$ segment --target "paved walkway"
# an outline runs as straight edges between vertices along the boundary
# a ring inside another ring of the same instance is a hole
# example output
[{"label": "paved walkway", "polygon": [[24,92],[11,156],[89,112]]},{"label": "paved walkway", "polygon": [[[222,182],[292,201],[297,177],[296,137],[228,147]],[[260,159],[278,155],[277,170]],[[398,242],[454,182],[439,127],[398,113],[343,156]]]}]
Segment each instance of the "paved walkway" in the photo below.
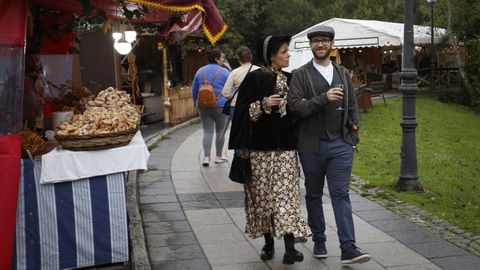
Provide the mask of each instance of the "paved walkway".
[{"label": "paved walkway", "polygon": [[[148,252],[153,269],[225,269],[364,269],[416,270],[451,269],[480,269],[480,259],[400,217],[379,205],[353,192],[351,194],[358,246],[372,255],[372,260],[367,263],[342,267],[332,208],[327,195],[325,199],[325,212],[326,216],[329,258],[322,260],[312,257],[313,242],[309,239],[308,243],[295,245],[305,256],[305,260],[288,267],[280,262],[284,254],[283,240],[276,240],[276,253],[271,261],[262,262],[259,257],[263,239],[252,240],[244,234],[245,218],[243,207],[243,189],[241,185],[231,182],[228,178],[229,164],[212,164],[208,167],[202,167],[200,163],[203,156],[201,143],[202,133],[200,124],[194,124],[176,131],[152,147],[149,163],[149,171],[138,174],[140,209],[145,231]],[[306,218],[304,199],[301,207]]]}]

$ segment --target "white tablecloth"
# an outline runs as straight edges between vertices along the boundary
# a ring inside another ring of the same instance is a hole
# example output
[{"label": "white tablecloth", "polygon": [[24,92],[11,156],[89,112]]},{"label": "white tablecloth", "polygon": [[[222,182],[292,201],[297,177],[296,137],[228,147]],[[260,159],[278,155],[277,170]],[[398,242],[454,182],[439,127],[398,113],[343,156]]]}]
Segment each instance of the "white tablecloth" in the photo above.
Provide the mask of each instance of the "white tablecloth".
[{"label": "white tablecloth", "polygon": [[126,146],[103,150],[91,151],[72,151],[60,149],[55,149],[49,153],[42,156],[42,166],[40,184],[53,183],[76,180],[96,176],[141,169],[147,171],[147,162],[150,155],[139,130],[130,143]]}]

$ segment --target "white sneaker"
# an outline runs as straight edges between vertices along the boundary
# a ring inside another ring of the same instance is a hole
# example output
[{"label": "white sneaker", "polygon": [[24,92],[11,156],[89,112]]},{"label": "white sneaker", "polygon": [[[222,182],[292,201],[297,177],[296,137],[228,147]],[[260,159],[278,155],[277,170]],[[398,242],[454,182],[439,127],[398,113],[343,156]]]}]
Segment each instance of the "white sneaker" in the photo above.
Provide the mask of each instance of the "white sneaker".
[{"label": "white sneaker", "polygon": [[209,166],[210,158],[208,157],[204,157],[204,158],[202,162],[202,166],[206,167]]},{"label": "white sneaker", "polygon": [[224,156],[219,156],[221,157],[217,157],[215,161],[215,163],[219,164],[222,163],[228,162],[228,158]]}]

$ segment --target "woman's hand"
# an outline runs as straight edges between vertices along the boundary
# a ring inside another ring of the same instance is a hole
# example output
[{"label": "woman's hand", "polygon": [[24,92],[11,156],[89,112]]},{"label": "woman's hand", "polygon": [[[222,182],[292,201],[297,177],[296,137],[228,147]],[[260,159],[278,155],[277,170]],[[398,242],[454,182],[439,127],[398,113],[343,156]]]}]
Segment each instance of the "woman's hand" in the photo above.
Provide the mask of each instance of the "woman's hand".
[{"label": "woman's hand", "polygon": [[265,101],[263,105],[267,107],[268,109],[274,106],[278,106],[284,98],[279,95],[280,94],[273,94],[265,99]]}]

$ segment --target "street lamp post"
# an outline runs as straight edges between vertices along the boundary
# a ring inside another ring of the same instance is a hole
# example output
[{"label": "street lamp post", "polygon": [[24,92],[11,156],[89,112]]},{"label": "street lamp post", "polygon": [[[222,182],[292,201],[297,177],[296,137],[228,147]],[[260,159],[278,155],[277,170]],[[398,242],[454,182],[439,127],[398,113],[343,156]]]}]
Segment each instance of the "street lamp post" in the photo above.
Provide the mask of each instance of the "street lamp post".
[{"label": "street lamp post", "polygon": [[435,89],[435,54],[434,33],[434,5],[436,1],[437,0],[428,0],[426,1],[430,4],[431,10],[431,46],[430,67],[430,78],[429,83],[430,93],[434,93]]},{"label": "street lamp post", "polygon": [[395,191],[424,191],[419,180],[417,169],[415,130],[417,125],[415,115],[415,101],[417,90],[416,80],[417,78],[417,71],[414,66],[414,62],[413,53],[414,49],[413,44],[413,32],[414,4],[415,0],[405,0],[404,9],[404,40],[402,56],[402,63],[401,82],[400,89],[402,93],[402,119],[400,124],[402,128],[402,140],[400,157],[401,161],[400,168],[400,175],[398,180],[394,187]]}]

